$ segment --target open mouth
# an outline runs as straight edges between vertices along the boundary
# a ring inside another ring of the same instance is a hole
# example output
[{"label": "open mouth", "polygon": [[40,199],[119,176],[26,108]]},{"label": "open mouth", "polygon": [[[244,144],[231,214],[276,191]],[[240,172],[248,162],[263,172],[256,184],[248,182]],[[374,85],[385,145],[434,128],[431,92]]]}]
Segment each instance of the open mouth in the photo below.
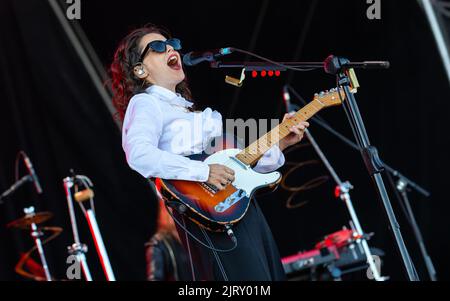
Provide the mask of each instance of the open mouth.
[{"label": "open mouth", "polygon": [[180,70],[181,68],[180,60],[176,54],[172,54],[168,59],[167,64],[170,68],[176,70]]}]

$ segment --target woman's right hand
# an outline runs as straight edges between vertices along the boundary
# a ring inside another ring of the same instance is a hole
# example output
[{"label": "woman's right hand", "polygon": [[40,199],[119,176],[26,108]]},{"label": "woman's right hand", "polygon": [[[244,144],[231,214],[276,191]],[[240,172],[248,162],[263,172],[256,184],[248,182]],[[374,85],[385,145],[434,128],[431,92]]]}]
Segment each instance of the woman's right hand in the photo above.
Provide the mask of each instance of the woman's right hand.
[{"label": "woman's right hand", "polygon": [[209,176],[207,182],[207,183],[211,184],[215,186],[220,190],[222,190],[226,188],[224,187],[231,183],[235,180],[234,174],[235,174],[233,170],[223,165],[217,164],[209,164]]}]

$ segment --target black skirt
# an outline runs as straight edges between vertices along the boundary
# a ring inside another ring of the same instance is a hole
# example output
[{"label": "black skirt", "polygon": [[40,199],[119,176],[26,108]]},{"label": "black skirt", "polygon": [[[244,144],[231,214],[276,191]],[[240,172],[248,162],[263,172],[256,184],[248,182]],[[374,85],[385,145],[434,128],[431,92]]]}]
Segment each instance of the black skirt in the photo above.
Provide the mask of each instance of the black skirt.
[{"label": "black skirt", "polygon": [[[187,234],[182,228],[177,225],[177,229],[181,240],[187,252],[191,254],[194,272],[193,276],[195,280],[238,281],[281,281],[286,280],[278,250],[269,227],[262,212],[255,199],[253,199],[246,214],[243,219],[233,226],[234,235],[236,236],[238,244],[236,248],[232,251],[226,252],[214,252],[199,243]],[[190,220],[175,213],[175,217],[182,223],[184,222],[188,230],[196,237],[207,245],[212,244],[215,249],[230,249],[234,244],[226,233],[218,232],[211,232],[207,230],[202,231],[198,225]]]}]

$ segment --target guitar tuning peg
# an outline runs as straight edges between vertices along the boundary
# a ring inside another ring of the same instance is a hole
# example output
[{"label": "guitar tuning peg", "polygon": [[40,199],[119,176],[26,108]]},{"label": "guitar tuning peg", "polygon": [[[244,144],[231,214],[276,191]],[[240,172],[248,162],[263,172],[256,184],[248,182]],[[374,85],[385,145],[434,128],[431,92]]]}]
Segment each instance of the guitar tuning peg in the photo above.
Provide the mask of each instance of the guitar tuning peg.
[{"label": "guitar tuning peg", "polygon": [[322,90],[319,94],[319,96],[323,96],[324,94],[324,92]]},{"label": "guitar tuning peg", "polygon": [[317,93],[314,94],[315,98],[316,97],[320,95]]}]

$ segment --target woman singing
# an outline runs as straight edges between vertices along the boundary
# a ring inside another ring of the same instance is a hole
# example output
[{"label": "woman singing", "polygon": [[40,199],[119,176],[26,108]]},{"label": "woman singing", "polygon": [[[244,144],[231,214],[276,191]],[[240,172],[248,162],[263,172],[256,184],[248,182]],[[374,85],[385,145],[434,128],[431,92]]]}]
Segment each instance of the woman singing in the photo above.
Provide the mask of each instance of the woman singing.
[{"label": "woman singing", "polygon": [[[205,182],[222,189],[234,180],[234,171],[222,165],[206,163],[189,159],[188,155],[201,153],[209,141],[222,134],[222,118],[220,113],[209,108],[202,111],[195,111],[190,91],[187,84],[179,52],[182,42],[171,37],[168,32],[154,25],[147,25],[128,34],[120,43],[115,53],[110,70],[113,92],[113,102],[123,122],[122,137],[122,144],[129,166],[146,178],[174,179]],[[281,263],[279,254],[270,230],[256,201],[252,200],[246,215],[232,228],[239,245],[231,252],[214,252],[195,241],[182,229],[177,227],[179,235],[186,250],[190,256],[192,277],[196,280],[284,280],[285,276]],[[283,150],[301,140],[305,129],[309,124],[304,122],[290,129],[290,134],[264,154],[254,167],[255,171],[265,173],[273,171],[284,164]],[[188,219],[182,219],[190,233],[218,249],[228,249],[232,244],[226,233],[217,233],[201,231],[200,227]],[[194,138],[186,137],[179,137],[187,132]],[[200,119],[202,127],[195,123]],[[284,118],[291,118],[288,113]]]}]

